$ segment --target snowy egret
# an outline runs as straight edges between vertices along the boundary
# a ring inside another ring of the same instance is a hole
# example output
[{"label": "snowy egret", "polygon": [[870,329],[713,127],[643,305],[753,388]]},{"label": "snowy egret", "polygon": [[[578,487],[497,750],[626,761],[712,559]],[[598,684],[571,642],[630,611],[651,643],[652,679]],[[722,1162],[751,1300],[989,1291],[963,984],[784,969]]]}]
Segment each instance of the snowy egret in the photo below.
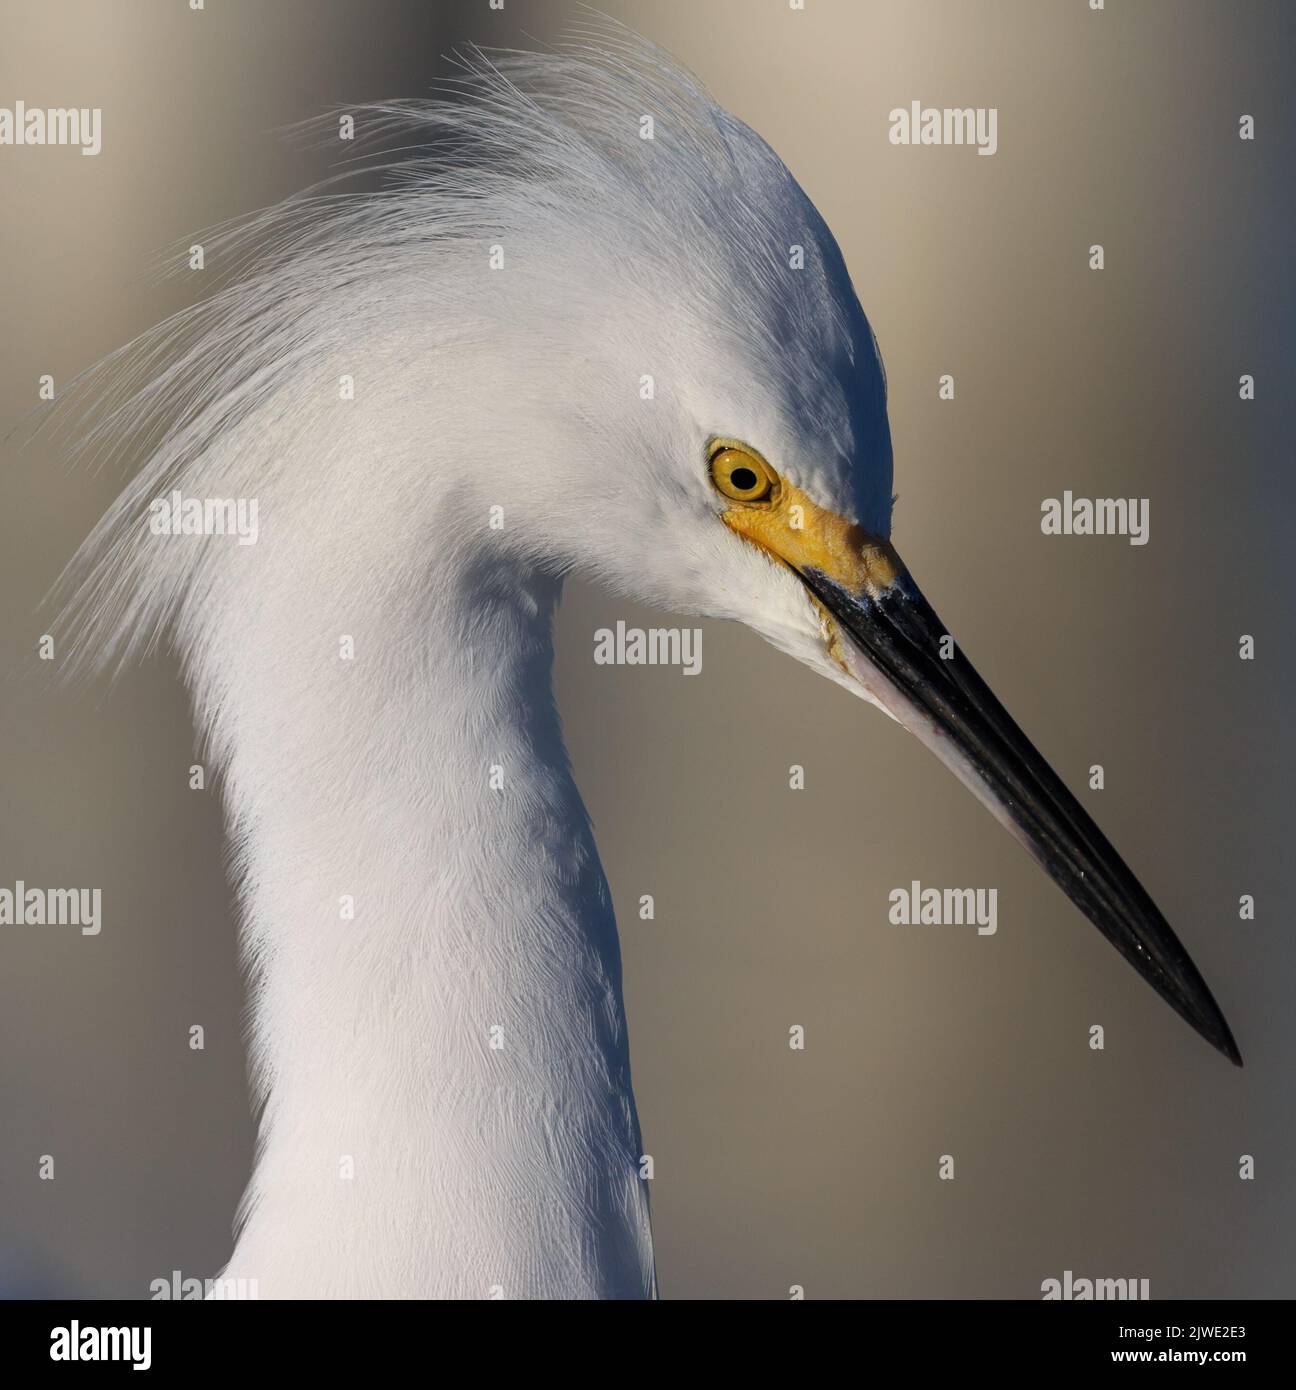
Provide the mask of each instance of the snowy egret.
[{"label": "snowy egret", "polygon": [[[831,232],[778,156],[662,53],[626,32],[549,53],[467,58],[455,98],[357,110],[357,128],[405,139],[380,192],[315,191],[208,243],[208,261],[239,264],[232,282],[119,357],[131,389],[93,436],[107,444],[148,436],[149,456],[74,563],[69,613],[81,660],[112,665],[167,633],[178,651],[212,761],[220,767],[252,985],[252,1058],[262,1109],[259,1150],[227,1278],[256,1280],[261,1296],[645,1296],[656,1289],[640,1134],[631,1087],[616,927],[588,821],[569,770],[551,690],[552,616],[569,572],[673,611],[737,620],[910,728],[977,795],[1148,982],[1208,1041],[1239,1062],[1228,1026],[1187,954],[1125,864],[954,646],[890,543],[892,456],[881,358]],[[196,501],[194,534],[158,534],[154,502],[179,517]],[[227,505],[258,527],[215,526]]]}]

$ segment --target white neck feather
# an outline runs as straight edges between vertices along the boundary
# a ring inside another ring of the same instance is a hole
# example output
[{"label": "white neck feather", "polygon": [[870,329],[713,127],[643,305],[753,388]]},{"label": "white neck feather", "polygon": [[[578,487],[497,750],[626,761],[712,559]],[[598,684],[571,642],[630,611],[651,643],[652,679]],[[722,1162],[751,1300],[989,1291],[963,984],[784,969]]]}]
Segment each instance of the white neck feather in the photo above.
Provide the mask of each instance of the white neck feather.
[{"label": "white neck feather", "polygon": [[[262,542],[229,552],[207,627],[190,646],[190,681],[224,773],[231,835],[241,872],[245,941],[253,973],[253,1057],[266,1098],[258,1160],[229,1276],[258,1280],[260,1296],[644,1296],[654,1290],[651,1242],[629,1068],[616,925],[585,812],[569,771],[551,691],[552,619],[561,584],[496,551],[477,505],[472,525],[442,509],[433,548],[399,497],[384,496],[382,459],[357,472],[368,480],[348,498],[344,463],[367,429],[354,413],[344,437],[325,421],[313,448],[320,495],[262,498]],[[356,566],[391,566],[391,582],[360,584]],[[337,526],[340,508],[365,544],[358,559]],[[409,555],[419,554],[420,583],[408,583]]]}]

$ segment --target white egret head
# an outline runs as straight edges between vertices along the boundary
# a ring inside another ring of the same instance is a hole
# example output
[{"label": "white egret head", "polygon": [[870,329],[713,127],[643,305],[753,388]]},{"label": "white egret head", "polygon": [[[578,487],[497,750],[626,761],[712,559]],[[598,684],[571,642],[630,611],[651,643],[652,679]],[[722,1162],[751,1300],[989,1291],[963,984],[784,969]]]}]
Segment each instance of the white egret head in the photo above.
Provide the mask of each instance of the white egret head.
[{"label": "white egret head", "polygon": [[[836,680],[847,677],[825,643],[822,615],[773,545],[752,545],[773,511],[810,547],[829,512],[877,538],[890,533],[892,459],[882,362],[836,241],[806,194],[773,150],[662,55],[637,42],[629,55],[612,48],[474,65],[463,105],[385,108],[392,120],[450,138],[454,170],[472,170],[474,234],[453,237],[437,280],[455,302],[447,316],[471,327],[475,400],[490,403],[473,427],[475,502],[502,504],[509,519],[496,541],[660,607],[740,621]],[[711,466],[725,443],[752,453],[767,487],[743,494]],[[422,176],[453,198],[455,176],[438,164]],[[430,401],[429,426],[439,427],[445,405]]]}]

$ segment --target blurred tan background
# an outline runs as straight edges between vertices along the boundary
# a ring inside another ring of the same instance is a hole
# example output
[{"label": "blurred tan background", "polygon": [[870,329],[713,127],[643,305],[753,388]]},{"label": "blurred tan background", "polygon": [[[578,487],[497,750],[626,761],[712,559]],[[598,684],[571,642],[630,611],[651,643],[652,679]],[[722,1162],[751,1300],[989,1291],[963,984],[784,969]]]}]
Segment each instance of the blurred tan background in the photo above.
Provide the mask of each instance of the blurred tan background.
[{"label": "blurred tan background", "polygon": [[[1149,1277],[1154,1297],[1291,1296],[1294,1266],[1291,811],[1293,318],[1294,10],[1284,3],[1048,0],[806,0],[602,0],[602,6],[670,49],[782,154],[836,232],[880,341],[890,380],[899,550],[982,673],[1110,835],[1183,937],[1233,1025],[1248,1066],[1233,1070],[1166,1008],[949,775],[889,721],[732,626],[706,626],[703,673],[593,665],[593,629],[653,616],[573,585],[560,624],[559,701],[621,919],[635,1077],[653,1184],[659,1275],[665,1297],[928,1297],[1036,1297],[1049,1276]],[[0,456],[0,883],[101,885],[112,930],[0,928],[0,1281],[7,1292],[143,1297],[154,1278],[218,1271],[251,1158],[239,975],[217,800],[186,787],[194,747],[185,695],[165,657],[130,672],[115,689],[58,690],[34,647],[51,620],[40,600],[122,481],[70,465],[61,441],[14,434]],[[147,279],[156,252],[181,237],[294,192],[328,167],[279,137],[281,127],[345,101],[422,94],[459,41],[516,45],[556,37],[569,5],[477,0],[212,0],[197,14],[182,0],[0,0],[0,104],[102,106],[103,154],[0,147],[0,435],[18,427],[46,371],[61,383],[184,302],[190,286]],[[1042,537],[1040,500],[1073,493],[1151,498],[1151,544]],[[999,153],[889,145],[887,112],[911,103],[998,107]],[[999,888],[998,934],[888,924],[888,893],[909,883]],[[757,755],[735,763],[724,734],[735,705],[762,734]],[[1256,636],[1257,660],[1238,661],[1239,634]],[[1106,790],[1086,790],[1090,764],[1105,765]],[[1238,400],[1241,373],[1256,375],[1257,400]],[[1256,117],[1255,143],[1238,141],[1240,114]],[[656,921],[638,920],[640,894],[656,896]],[[1238,920],[1240,894],[1256,896],[1256,921]],[[937,400],[940,374],[956,377],[956,400]],[[38,1181],[40,1155],[55,1155],[56,1181]],[[206,1027],[206,1051],[188,1050],[190,1024]],[[1238,1180],[1239,1155],[1255,1155],[1256,1180]],[[1087,269],[1092,242],[1106,247],[1106,270]],[[790,1025],[806,1027],[806,1051],[788,1050]],[[955,1181],[937,1180],[940,1155],[955,1156]],[[1090,1025],[1105,1026],[1106,1051],[1088,1049]],[[805,790],[788,790],[789,765],[805,766]]]}]

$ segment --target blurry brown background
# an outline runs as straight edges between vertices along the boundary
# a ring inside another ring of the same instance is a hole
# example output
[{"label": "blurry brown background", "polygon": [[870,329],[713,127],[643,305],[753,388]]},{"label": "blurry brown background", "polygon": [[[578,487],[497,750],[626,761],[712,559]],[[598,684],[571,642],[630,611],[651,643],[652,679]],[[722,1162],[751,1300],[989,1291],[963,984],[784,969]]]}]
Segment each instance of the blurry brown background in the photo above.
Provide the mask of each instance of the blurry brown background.
[{"label": "blurry brown background", "polygon": [[[1292,1294],[1293,1235],[1291,778],[1293,418],[1293,7],[1282,3],[1005,2],[806,0],[601,0],[686,63],[780,152],[837,233],[888,364],[896,455],[896,543],[963,647],[1122,851],[1183,936],[1234,1027],[1248,1066],[1235,1072],[1170,1012],[944,770],[890,722],[732,626],[706,626],[703,675],[592,664],[593,628],[652,616],[574,585],[561,620],[559,700],[621,918],[635,1076],[653,1183],[659,1275],[666,1297],[754,1296],[1037,1297],[1047,1276],[1149,1277],[1154,1297]],[[251,1158],[237,961],[217,799],[186,788],[193,743],[185,695],[165,657],[129,673],[115,689],[57,690],[34,645],[51,620],[39,602],[122,480],[69,465],[60,441],[11,436],[0,458],[0,884],[101,885],[109,924],[97,939],[66,929],[0,928],[0,1278],[5,1290],[141,1297],[156,1277],[217,1272]],[[327,171],[279,128],[344,101],[422,94],[453,43],[553,39],[572,8],[558,4],[375,0],[146,0],[0,3],[0,104],[102,106],[104,152],[0,148],[0,435],[20,424],[46,371],[61,383],[184,302],[189,282],[156,287],[145,275],[156,251],[225,217],[273,202]],[[1038,504],[1068,488],[1078,495],[1150,497],[1151,544],[1042,537]],[[911,881],[999,888],[999,933],[888,924],[887,892]],[[999,108],[999,153],[889,145],[887,112],[911,103]],[[761,735],[751,756],[733,760],[726,732],[736,705]],[[1256,921],[1238,921],[1239,894],[1256,895]],[[1257,401],[1238,401],[1241,373],[1256,375]],[[1105,765],[1106,790],[1086,790],[1090,763]],[[638,921],[639,894],[656,896],[656,921]],[[1256,117],[1255,143],[1236,138],[1241,113]],[[1257,660],[1237,660],[1242,632],[1256,636]],[[1107,248],[1101,275],[1086,266],[1091,242]],[[791,763],[806,767],[805,791],[786,789]],[[936,399],[944,372],[956,376],[956,401]],[[1256,1181],[1238,1181],[1242,1153],[1256,1156]],[[206,1051],[187,1048],[193,1022],[206,1026]],[[936,1179],[944,1153],[956,1157],[956,1181]],[[806,1051],[787,1049],[793,1023],[806,1027]],[[1106,1051],[1088,1049],[1092,1023],[1105,1025]]]}]

